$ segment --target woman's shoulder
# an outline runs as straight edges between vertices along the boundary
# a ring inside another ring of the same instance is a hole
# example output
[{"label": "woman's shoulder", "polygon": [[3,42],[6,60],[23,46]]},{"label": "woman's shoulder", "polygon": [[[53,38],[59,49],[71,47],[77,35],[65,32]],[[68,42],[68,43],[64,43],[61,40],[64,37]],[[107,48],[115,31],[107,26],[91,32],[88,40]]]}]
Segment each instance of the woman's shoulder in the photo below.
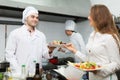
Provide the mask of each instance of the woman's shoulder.
[{"label": "woman's shoulder", "polygon": [[102,38],[109,39],[114,39],[112,35],[110,34],[102,34]]},{"label": "woman's shoulder", "polygon": [[115,40],[111,34],[101,34],[100,38],[99,36],[100,41],[104,42],[105,43],[111,43],[115,42]]},{"label": "woman's shoulder", "polygon": [[112,34],[105,33],[103,34],[99,32],[93,32],[92,31],[91,36],[94,36],[99,37],[105,39],[103,38],[108,39],[109,39],[113,38]]},{"label": "woman's shoulder", "polygon": [[90,34],[90,38],[96,38],[100,40],[106,41],[107,40],[114,40],[113,36],[112,35],[107,33],[103,34],[98,32],[93,32]]}]

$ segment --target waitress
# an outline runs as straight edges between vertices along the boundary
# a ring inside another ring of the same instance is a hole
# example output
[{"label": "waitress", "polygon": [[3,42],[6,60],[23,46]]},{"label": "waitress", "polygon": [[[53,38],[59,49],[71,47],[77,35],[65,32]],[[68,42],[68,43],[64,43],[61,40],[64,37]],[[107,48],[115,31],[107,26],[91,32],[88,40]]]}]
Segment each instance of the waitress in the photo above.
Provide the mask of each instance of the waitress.
[{"label": "waitress", "polygon": [[120,69],[120,36],[113,20],[112,15],[106,6],[101,4],[95,4],[97,5],[93,5],[90,11],[90,14],[88,18],[90,22],[90,24],[94,29],[94,30],[90,35],[87,45],[86,44],[87,54],[89,56],[87,56],[83,54],[78,50],[75,48],[73,44],[69,43],[63,46],[66,48],[73,52],[73,53],[81,58],[82,61],[86,61],[88,60],[92,62],[95,62],[104,67],[101,70],[90,72],[89,76],[89,80],[118,80],[116,75],[115,72],[116,71]]}]

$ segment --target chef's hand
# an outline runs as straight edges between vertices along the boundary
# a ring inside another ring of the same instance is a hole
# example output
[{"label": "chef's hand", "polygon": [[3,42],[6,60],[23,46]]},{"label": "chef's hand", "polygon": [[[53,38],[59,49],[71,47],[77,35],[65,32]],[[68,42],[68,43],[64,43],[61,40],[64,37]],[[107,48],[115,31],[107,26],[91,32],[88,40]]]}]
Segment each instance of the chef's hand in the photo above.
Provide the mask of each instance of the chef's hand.
[{"label": "chef's hand", "polygon": [[77,51],[73,44],[71,43],[66,43],[68,44],[63,44],[63,47],[69,50],[74,53],[78,52]]},{"label": "chef's hand", "polygon": [[57,50],[64,53],[65,53],[65,49],[64,51],[61,47]]},{"label": "chef's hand", "polygon": [[49,50],[49,54],[51,54],[54,50],[56,47],[52,46],[48,46]]}]

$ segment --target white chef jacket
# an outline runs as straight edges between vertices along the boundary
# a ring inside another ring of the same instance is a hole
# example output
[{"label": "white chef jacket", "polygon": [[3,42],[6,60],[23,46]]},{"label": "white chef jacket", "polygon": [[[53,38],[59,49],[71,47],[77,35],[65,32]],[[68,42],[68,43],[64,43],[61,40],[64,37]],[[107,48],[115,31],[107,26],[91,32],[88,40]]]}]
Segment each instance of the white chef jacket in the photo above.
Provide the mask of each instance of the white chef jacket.
[{"label": "white chef jacket", "polygon": [[6,51],[6,60],[10,62],[10,66],[13,72],[14,74],[14,72],[17,73],[21,73],[21,65],[24,65],[22,64],[26,65],[26,69],[29,69],[30,65],[31,67],[31,62],[33,62],[35,60],[40,63],[40,67],[42,67],[42,57],[46,58],[50,58],[49,53],[48,55],[48,50],[46,42],[46,38],[44,34],[36,29],[35,30],[35,31],[31,36],[30,33],[28,30],[27,26],[23,25],[23,26],[17,29],[13,30],[10,34],[7,42]]},{"label": "white chef jacket", "polygon": [[[86,49],[85,51],[86,47],[85,49],[85,44],[83,39],[80,33],[73,32],[71,36],[69,36],[70,40],[70,42],[74,45],[76,49],[80,51],[84,54],[86,53]],[[75,62],[80,62],[81,61],[79,57],[75,55]]]},{"label": "white chef jacket", "polygon": [[89,80],[118,80],[116,75],[115,72],[116,70],[120,69],[120,58],[119,49],[114,38],[109,34],[102,34],[98,32],[97,33],[93,32],[90,36],[89,40],[86,46],[87,52],[88,53],[87,56],[83,54],[79,51],[77,51],[77,53],[75,55],[79,56],[83,61],[88,60],[94,62],[95,62],[100,65],[102,66],[106,66],[104,67],[99,71],[98,70],[97,74],[94,74],[90,72],[89,76]]}]

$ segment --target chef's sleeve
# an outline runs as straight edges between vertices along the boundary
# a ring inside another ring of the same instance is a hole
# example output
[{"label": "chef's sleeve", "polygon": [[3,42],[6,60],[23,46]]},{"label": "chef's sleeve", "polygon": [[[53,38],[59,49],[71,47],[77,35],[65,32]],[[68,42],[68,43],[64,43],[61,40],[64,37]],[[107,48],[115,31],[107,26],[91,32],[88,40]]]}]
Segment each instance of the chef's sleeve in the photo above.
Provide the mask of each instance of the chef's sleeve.
[{"label": "chef's sleeve", "polygon": [[11,32],[8,38],[5,52],[5,56],[7,61],[10,62],[10,66],[12,70],[12,71],[17,72],[21,71],[20,70],[20,66],[18,65],[15,53],[17,45],[16,38],[14,34],[16,33],[12,32]]},{"label": "chef's sleeve", "polygon": [[44,34],[43,38],[43,42],[42,45],[43,45],[42,49],[43,55],[42,53],[43,58],[49,59],[53,57],[53,56],[49,54],[49,50],[47,46],[46,38]]}]

